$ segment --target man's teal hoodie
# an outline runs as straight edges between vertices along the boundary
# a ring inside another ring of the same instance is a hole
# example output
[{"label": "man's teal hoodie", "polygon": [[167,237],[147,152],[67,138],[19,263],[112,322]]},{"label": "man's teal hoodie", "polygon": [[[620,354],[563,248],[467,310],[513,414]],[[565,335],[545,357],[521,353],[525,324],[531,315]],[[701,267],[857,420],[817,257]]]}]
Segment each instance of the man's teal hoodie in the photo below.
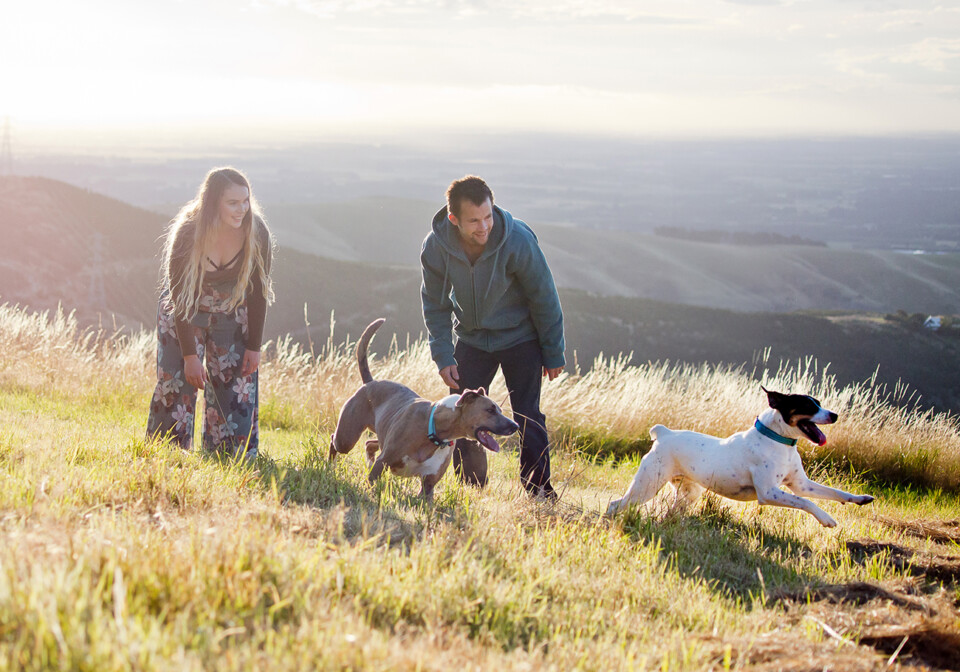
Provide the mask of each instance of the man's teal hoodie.
[{"label": "man's teal hoodie", "polygon": [[494,205],[494,224],[488,241],[480,257],[471,265],[460,243],[459,232],[449,220],[447,208],[443,207],[434,217],[431,231],[424,240],[421,252],[422,281],[421,292],[424,319],[428,332],[432,357],[440,369],[455,365],[453,333],[467,344],[488,352],[499,351],[534,339],[540,343],[545,368],[556,368],[565,365],[562,309],[554,281],[535,234],[524,222],[513,218],[509,212]]}]

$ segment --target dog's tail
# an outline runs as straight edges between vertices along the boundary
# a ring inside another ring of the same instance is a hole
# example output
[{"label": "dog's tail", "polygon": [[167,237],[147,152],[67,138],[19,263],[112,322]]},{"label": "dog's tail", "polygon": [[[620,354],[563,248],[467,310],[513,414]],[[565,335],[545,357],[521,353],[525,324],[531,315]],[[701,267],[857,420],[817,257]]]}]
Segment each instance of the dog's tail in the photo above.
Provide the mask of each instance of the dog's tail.
[{"label": "dog's tail", "polygon": [[651,438],[655,441],[657,440],[659,436],[664,435],[667,433],[671,432],[671,430],[661,424],[657,424],[650,429],[649,434]]},{"label": "dog's tail", "polygon": [[375,333],[386,320],[382,318],[379,318],[367,326],[360,338],[357,345],[356,354],[362,382],[365,384],[373,381],[369,368],[367,360],[367,349],[370,341]]}]

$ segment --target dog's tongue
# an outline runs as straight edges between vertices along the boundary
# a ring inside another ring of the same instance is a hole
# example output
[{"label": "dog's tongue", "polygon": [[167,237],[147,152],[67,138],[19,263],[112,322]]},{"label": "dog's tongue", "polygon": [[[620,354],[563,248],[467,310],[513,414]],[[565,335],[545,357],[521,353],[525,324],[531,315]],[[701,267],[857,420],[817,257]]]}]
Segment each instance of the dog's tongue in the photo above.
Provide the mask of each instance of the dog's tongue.
[{"label": "dog's tongue", "polygon": [[491,434],[485,430],[478,430],[476,434],[477,439],[484,447],[492,452],[500,452],[500,446],[492,434]]},{"label": "dog's tongue", "polygon": [[801,421],[797,425],[811,441],[819,446],[823,446],[828,441],[825,435],[815,423],[807,421]]}]

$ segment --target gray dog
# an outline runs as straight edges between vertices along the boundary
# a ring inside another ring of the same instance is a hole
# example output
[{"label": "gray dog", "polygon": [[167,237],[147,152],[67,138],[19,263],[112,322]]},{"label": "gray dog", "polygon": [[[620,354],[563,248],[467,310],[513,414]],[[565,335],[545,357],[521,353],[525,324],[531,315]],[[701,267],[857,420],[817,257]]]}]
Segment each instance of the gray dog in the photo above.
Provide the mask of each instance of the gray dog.
[{"label": "gray dog", "polygon": [[483,388],[449,396],[437,402],[424,399],[407,387],[396,382],[373,380],[367,362],[367,350],[370,340],[385,320],[381,318],[370,324],[363,333],[358,343],[356,353],[363,385],[347,401],[341,409],[336,429],[331,441],[329,455],[331,462],[339,454],[347,454],[353,447],[365,429],[373,431],[378,438],[366,442],[367,463],[372,467],[369,476],[371,484],[380,477],[386,466],[397,476],[420,477],[422,483],[421,498],[432,500],[434,488],[449,466],[455,441],[459,438],[473,438],[490,451],[497,452],[501,448],[493,435],[510,435],[519,429],[517,423],[504,416],[498,405],[487,396]]}]

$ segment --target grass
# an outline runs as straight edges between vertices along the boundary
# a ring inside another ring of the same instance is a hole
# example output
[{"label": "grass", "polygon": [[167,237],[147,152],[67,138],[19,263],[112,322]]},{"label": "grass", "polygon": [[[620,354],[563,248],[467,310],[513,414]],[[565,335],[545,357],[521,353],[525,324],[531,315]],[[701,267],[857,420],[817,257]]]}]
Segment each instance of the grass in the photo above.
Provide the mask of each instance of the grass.
[{"label": "grass", "polygon": [[[253,465],[226,462],[142,439],[153,368],[152,337],[81,333],[68,315],[33,314],[2,306],[0,326],[0,670],[401,669],[732,669],[818,667],[883,670],[893,651],[889,639],[899,632],[924,645],[900,649],[898,664],[938,666],[937,646],[950,646],[960,617],[960,511],[956,420],[897,409],[882,392],[865,387],[837,389],[827,374],[804,365],[758,373],[772,387],[811,391],[844,417],[829,431],[831,452],[809,456],[811,475],[833,485],[878,495],[865,509],[824,503],[840,527],[825,531],[810,515],[707,497],[686,513],[669,510],[666,499],[612,522],[598,515],[627,486],[654,421],[722,434],[740,429],[758,412],[757,381],[741,370],[651,365],[636,367],[615,358],[546,386],[545,407],[554,437],[553,468],[560,504],[539,503],[521,495],[515,451],[491,457],[491,484],[483,491],[463,487],[450,475],[441,480],[433,506],[417,499],[418,483],[387,476],[371,488],[359,449],[332,465],[323,458],[340,404],[359,384],[350,344],[326,342],[311,355],[284,341],[268,349],[263,365],[262,454]],[[397,345],[372,367],[375,376],[403,381],[429,397],[444,394],[423,342]],[[719,417],[705,417],[697,410],[705,399],[727,411]],[[505,397],[501,380],[491,393]]]}]

